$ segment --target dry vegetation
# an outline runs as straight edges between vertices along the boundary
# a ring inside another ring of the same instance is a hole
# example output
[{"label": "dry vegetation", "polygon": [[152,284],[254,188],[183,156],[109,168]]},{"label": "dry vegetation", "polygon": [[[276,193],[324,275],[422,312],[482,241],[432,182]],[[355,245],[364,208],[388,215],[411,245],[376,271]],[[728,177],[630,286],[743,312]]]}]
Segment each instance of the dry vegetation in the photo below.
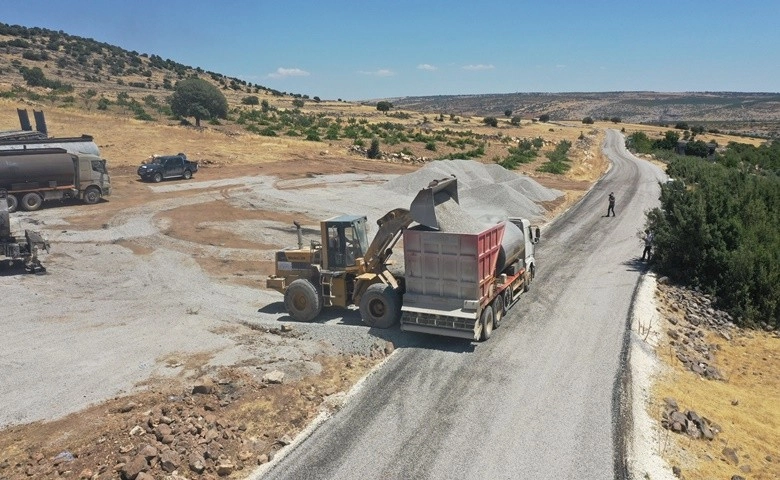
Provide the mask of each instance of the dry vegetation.
[{"label": "dry vegetation", "polygon": [[[708,331],[705,337],[707,344],[714,345],[715,365],[724,377],[723,381],[705,379],[684,367],[668,344],[661,344],[655,349],[664,367],[652,390],[651,417],[660,420],[665,398],[675,398],[681,410],[695,410],[698,414],[721,427],[721,432],[711,441],[675,434],[663,429],[659,440],[658,451],[670,465],[680,467],[684,479],[730,479],[734,475],[757,480],[771,480],[780,478],[780,367],[780,338],[777,334],[758,331],[736,330],[736,335],[728,339],[714,331]],[[674,327],[669,319],[675,319],[675,324],[681,322],[685,313],[672,307],[668,299],[659,292],[659,308],[664,319],[664,330]],[[734,449],[738,457],[738,464],[728,461],[722,450],[727,447]]]}]

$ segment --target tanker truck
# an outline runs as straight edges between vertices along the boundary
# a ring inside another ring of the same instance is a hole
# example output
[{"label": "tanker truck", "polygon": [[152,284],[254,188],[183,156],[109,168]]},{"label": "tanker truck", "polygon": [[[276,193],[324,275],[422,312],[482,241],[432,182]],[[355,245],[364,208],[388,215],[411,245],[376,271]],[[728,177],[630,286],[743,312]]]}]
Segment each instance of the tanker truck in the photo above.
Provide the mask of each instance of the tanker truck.
[{"label": "tanker truck", "polygon": [[8,211],[13,212],[20,208],[27,211],[39,210],[44,201],[61,200],[72,198],[81,200],[88,204],[95,204],[104,196],[110,195],[111,188],[105,160],[96,155],[87,153],[73,154],[62,148],[30,149],[0,151],[0,188],[7,191]]}]

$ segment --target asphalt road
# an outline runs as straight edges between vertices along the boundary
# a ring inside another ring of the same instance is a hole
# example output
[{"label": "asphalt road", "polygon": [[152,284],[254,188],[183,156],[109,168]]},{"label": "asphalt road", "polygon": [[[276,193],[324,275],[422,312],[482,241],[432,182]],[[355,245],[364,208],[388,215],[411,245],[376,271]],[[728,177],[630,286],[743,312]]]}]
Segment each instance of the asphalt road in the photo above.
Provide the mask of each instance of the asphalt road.
[{"label": "asphalt road", "polygon": [[[537,252],[538,273],[530,291],[515,306],[489,341],[481,344],[428,336],[421,347],[419,339],[399,349],[343,409],[261,476],[265,479],[494,479],[524,478],[543,479],[623,479],[623,423],[628,415],[621,400],[629,313],[633,295],[645,265],[639,261],[643,246],[637,234],[643,228],[645,211],[657,205],[659,182],[667,177],[656,167],[627,153],[618,131],[609,131],[603,148],[614,166],[585,198],[544,230]],[[616,194],[616,217],[606,217],[608,193]]]}]

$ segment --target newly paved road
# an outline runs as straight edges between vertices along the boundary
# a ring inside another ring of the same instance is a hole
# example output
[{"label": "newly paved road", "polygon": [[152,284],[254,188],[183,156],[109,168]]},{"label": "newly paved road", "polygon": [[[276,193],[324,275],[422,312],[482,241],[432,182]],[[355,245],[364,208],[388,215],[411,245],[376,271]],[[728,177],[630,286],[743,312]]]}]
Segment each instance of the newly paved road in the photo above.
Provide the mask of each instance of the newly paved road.
[{"label": "newly paved road", "polygon": [[[637,260],[643,249],[637,234],[644,225],[644,212],[657,205],[658,183],[666,177],[657,167],[628,155],[618,131],[609,131],[603,148],[614,166],[583,200],[543,231],[543,238],[537,249],[538,274],[532,289],[516,305],[489,342],[478,344],[434,337],[424,347],[401,348],[379,372],[372,377],[350,403],[262,476],[269,479],[600,479],[623,478],[620,399],[627,324],[632,297],[644,266]],[[607,195],[615,191],[617,216],[606,218]]]}]

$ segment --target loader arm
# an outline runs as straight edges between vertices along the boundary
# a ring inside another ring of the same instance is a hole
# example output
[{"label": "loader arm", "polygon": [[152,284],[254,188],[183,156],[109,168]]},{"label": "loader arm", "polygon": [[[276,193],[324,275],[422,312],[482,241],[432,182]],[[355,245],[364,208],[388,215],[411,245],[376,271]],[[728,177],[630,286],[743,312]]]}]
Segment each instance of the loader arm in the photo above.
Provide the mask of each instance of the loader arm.
[{"label": "loader arm", "polygon": [[386,263],[392,248],[400,238],[403,230],[409,226],[413,221],[409,210],[401,208],[396,208],[385,215],[377,221],[379,228],[374,238],[368,248],[365,255],[365,268],[367,272],[378,273],[382,272]]}]

